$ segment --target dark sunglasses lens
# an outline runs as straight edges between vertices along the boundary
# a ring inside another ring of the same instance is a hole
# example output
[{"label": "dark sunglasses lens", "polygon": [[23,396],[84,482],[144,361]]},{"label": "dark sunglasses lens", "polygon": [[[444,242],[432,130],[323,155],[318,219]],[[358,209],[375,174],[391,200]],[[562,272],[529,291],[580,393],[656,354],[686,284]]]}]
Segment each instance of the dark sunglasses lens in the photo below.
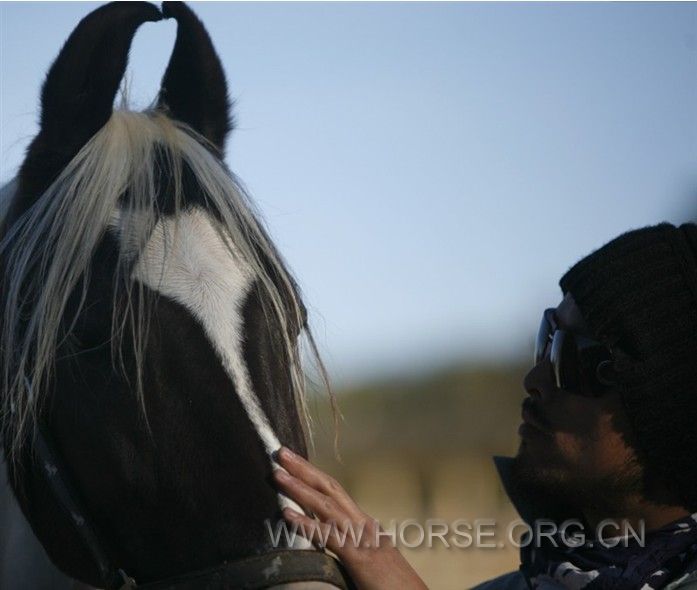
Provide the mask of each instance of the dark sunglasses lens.
[{"label": "dark sunglasses lens", "polygon": [[561,330],[557,330],[554,334],[550,355],[550,362],[551,364],[557,389],[564,389],[565,384],[563,371],[564,365],[563,356],[566,333]]},{"label": "dark sunglasses lens", "polygon": [[534,360],[535,365],[543,360],[549,342],[549,338],[552,328],[545,314],[544,314],[541,321],[535,343]]},{"label": "dark sunglasses lens", "polygon": [[568,390],[574,390],[580,386],[580,369],[576,342],[573,334],[561,330],[557,330],[554,335],[550,356],[550,360],[553,368],[556,385],[559,389]]}]

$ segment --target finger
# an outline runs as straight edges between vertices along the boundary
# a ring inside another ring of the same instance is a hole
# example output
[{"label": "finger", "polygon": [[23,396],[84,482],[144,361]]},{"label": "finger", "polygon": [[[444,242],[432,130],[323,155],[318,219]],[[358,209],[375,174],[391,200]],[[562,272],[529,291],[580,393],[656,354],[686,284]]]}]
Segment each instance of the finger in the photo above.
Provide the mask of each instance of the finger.
[{"label": "finger", "polygon": [[[312,542],[316,546],[321,549],[326,547],[336,554],[340,558],[350,548],[347,541],[350,537],[335,522],[328,523],[315,520],[290,508],[283,509],[283,516],[293,527],[293,531]],[[349,522],[344,522],[344,528],[348,526]]]},{"label": "finger", "polygon": [[299,455],[294,453],[285,447],[281,447],[278,453],[279,463],[292,475],[323,494],[332,498],[338,502],[351,516],[358,517],[362,515],[362,512],[356,503],[336,480]]},{"label": "finger", "polygon": [[273,473],[273,477],[280,489],[299,504],[307,511],[312,512],[325,522],[332,521],[339,521],[347,518],[342,506],[334,499],[314,489],[301,480],[288,473],[281,469],[276,469]]}]

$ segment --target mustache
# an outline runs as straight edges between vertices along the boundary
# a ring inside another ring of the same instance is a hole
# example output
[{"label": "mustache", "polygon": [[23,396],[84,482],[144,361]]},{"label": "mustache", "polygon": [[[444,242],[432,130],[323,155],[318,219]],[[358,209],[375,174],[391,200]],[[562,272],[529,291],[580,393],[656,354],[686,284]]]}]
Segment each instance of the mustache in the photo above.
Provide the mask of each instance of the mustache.
[{"label": "mustache", "polygon": [[523,410],[530,414],[530,415],[534,421],[544,428],[550,428],[551,424],[549,420],[541,408],[538,402],[532,398],[528,397],[524,399],[522,404]]}]

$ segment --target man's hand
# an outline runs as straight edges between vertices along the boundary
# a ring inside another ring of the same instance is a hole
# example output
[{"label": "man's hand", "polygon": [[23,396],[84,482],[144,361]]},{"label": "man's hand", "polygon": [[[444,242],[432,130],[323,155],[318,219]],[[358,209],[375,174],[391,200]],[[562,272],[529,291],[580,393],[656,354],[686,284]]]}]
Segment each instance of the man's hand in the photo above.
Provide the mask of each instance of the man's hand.
[{"label": "man's hand", "polygon": [[360,590],[427,590],[426,586],[393,544],[388,535],[379,535],[379,523],[363,512],[337,481],[304,459],[283,446],[278,453],[278,462],[287,472],[280,469],[274,470],[274,478],[279,488],[309,513],[316,515],[317,520],[288,508],[283,511],[284,518],[292,525],[297,525],[298,532],[319,546],[324,545],[339,557]]}]

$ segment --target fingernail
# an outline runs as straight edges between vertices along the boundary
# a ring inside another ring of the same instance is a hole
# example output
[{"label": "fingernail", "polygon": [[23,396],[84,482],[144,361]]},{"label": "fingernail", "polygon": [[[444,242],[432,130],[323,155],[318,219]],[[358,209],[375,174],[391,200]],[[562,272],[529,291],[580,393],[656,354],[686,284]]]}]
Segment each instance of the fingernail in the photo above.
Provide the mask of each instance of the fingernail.
[{"label": "fingernail", "polygon": [[287,518],[294,519],[300,517],[300,513],[291,508],[287,507],[283,509],[284,516]]},{"label": "fingernail", "polygon": [[289,476],[287,472],[281,469],[275,469],[273,473],[276,478],[280,480],[285,481],[289,480]]},{"label": "fingernail", "polygon": [[292,460],[295,456],[295,455],[289,448],[285,447],[282,447],[279,449],[279,453],[282,458]]}]

